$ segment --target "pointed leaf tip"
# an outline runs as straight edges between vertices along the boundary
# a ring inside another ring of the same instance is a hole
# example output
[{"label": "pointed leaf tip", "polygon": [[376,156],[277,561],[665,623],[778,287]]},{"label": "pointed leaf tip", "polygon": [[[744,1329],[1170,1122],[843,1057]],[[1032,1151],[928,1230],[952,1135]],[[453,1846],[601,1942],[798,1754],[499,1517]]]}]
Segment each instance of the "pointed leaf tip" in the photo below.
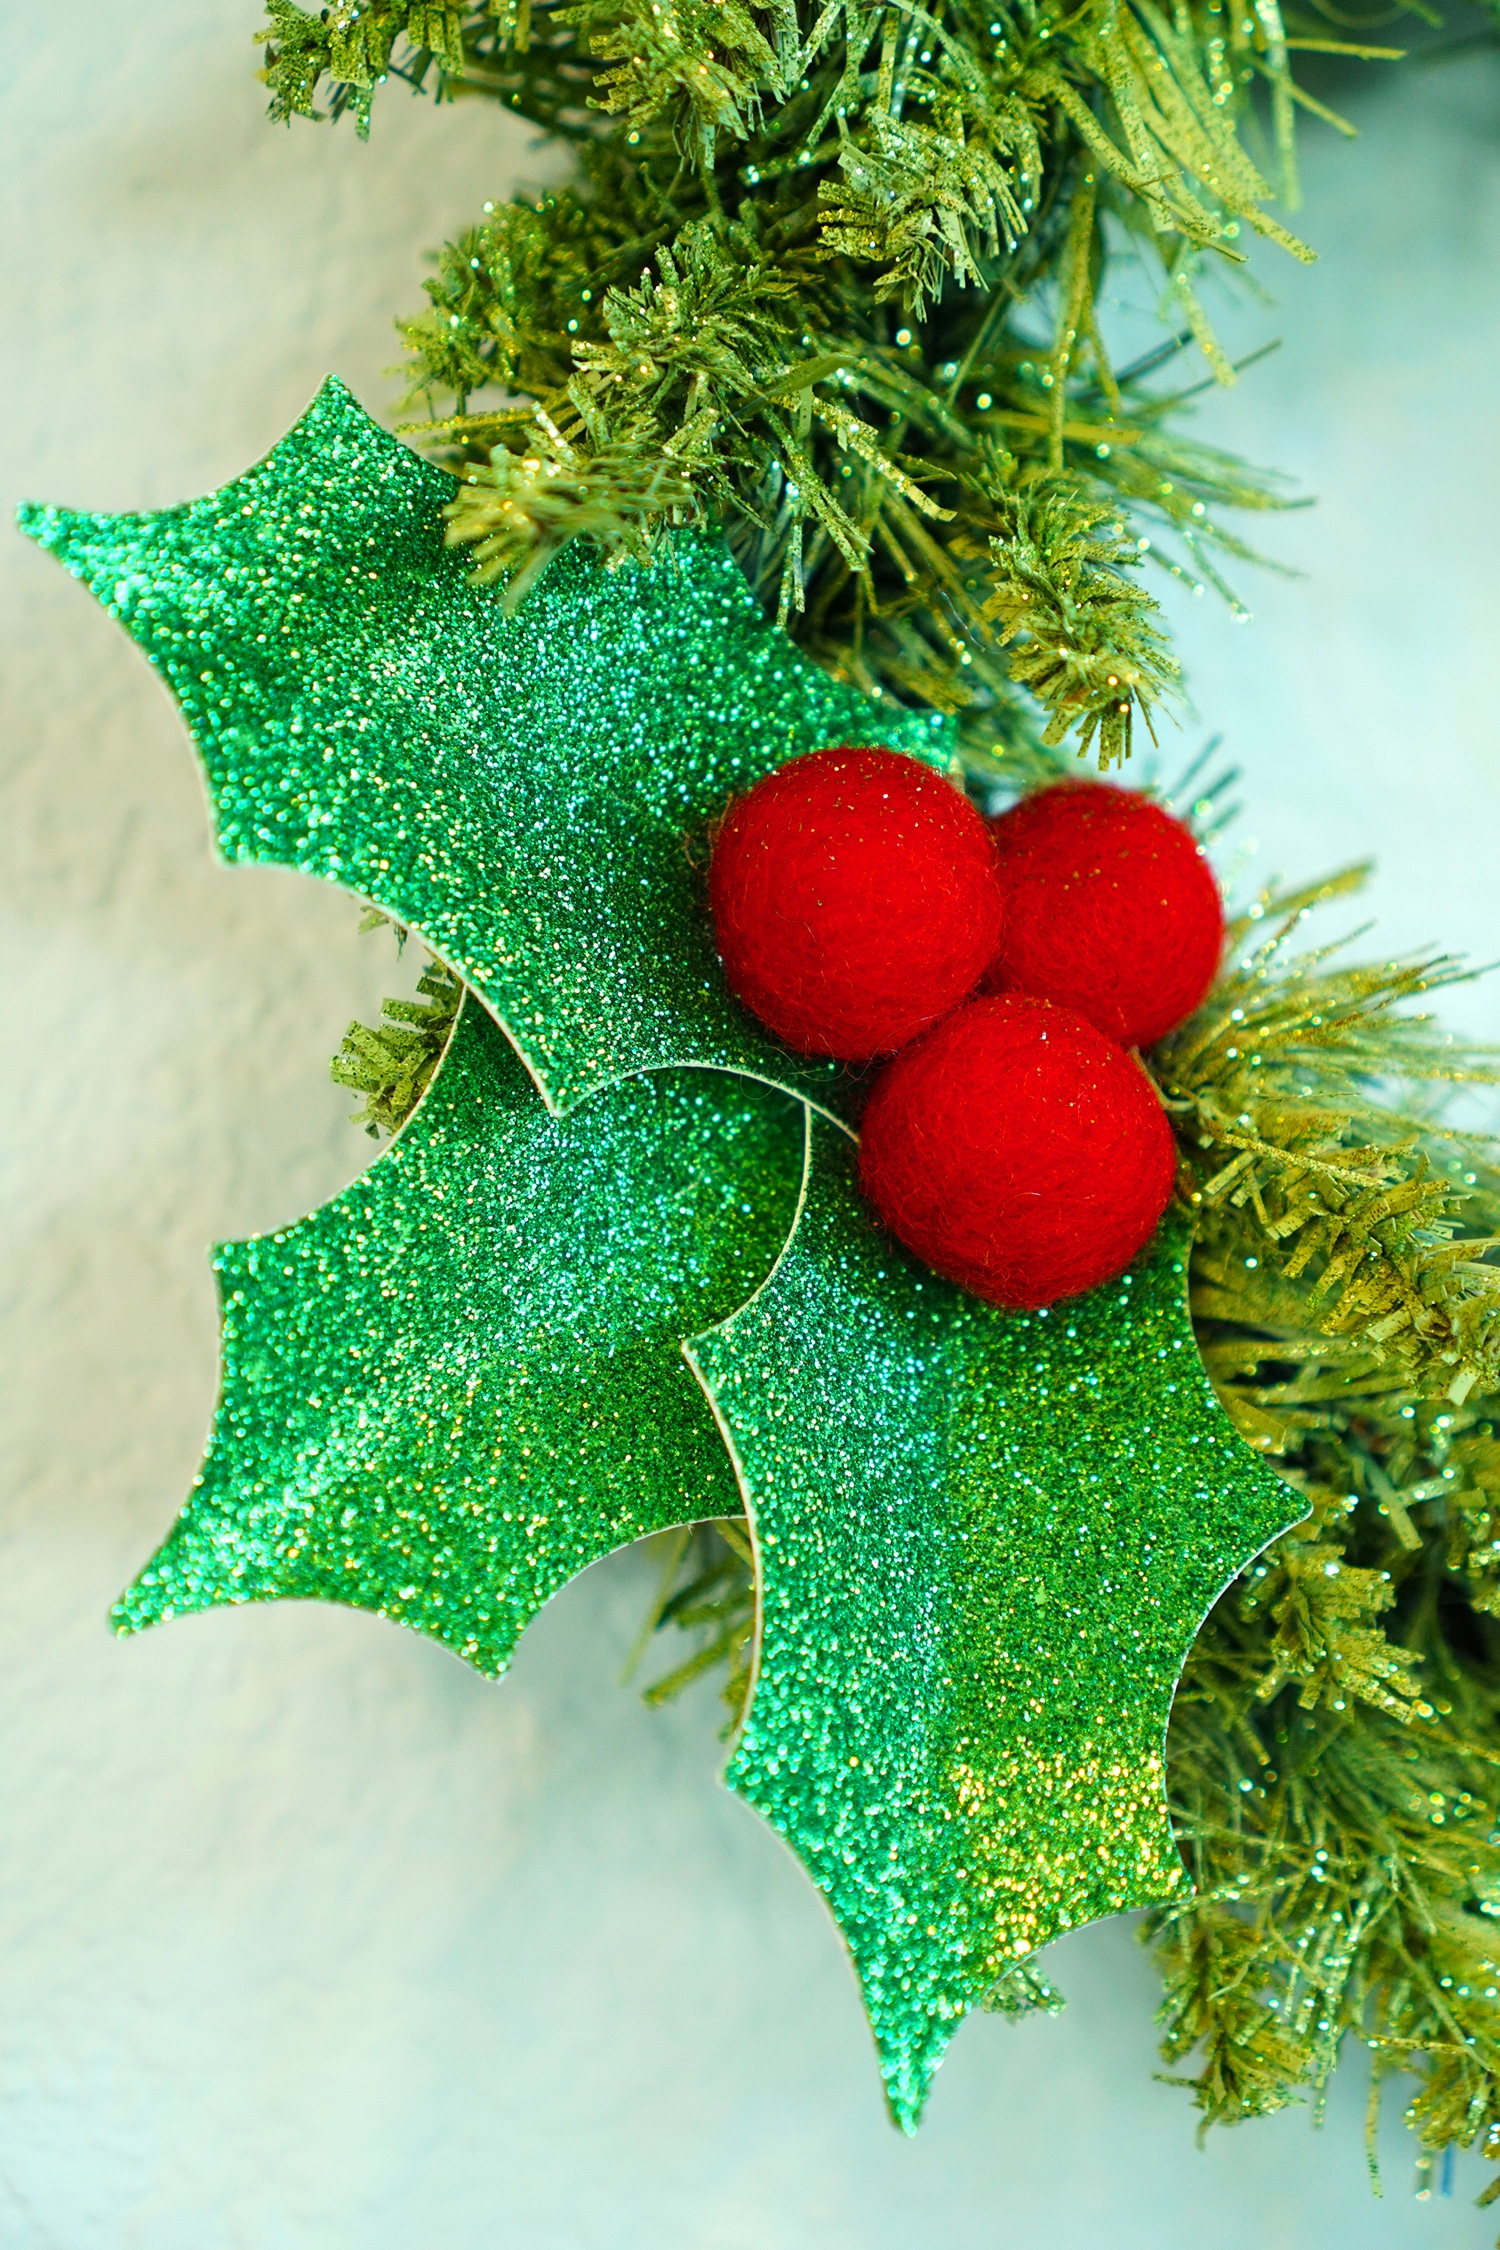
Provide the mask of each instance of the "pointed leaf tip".
[{"label": "pointed leaf tip", "polygon": [[1198,1626],[1227,1581],[1305,1512],[1303,1500],[1238,1438],[1208,1384],[1186,1309],[1186,1234],[1171,1226],[1119,1281],[1042,1313],[1006,1313],[953,1289],[881,1236],[856,1190],[848,1144],[820,1126],[800,1228],[763,1290],[725,1324],[688,1348],[732,1446],[756,1532],[763,1577],[763,1638],[753,1702],[726,1779],[782,1833],[829,1902],[860,1979],[895,2122],[913,2131],[944,2048],[961,2018],[1009,1966],[1078,1924],[1171,1895],[1186,1881],[1165,1809],[1164,1740],[1174,1688]]},{"label": "pointed leaf tip", "polygon": [[71,516],[65,533],[39,533],[129,631],[178,696],[203,763],[221,851],[228,860],[279,863],[356,891],[426,937],[504,1023],[550,1105],[559,1112],[635,1071],[691,1064],[745,1072],[837,1109],[850,1098],[842,1072],[784,1052],[728,997],[698,877],[686,847],[736,791],[792,756],[845,739],[882,743],[945,766],[949,722],[880,706],[820,673],[766,620],[723,542],[682,534],[667,566],[606,565],[577,544],[551,563],[514,616],[443,545],[441,512],[452,482],[378,427],[333,377],[266,460],[218,493],[151,516]]}]

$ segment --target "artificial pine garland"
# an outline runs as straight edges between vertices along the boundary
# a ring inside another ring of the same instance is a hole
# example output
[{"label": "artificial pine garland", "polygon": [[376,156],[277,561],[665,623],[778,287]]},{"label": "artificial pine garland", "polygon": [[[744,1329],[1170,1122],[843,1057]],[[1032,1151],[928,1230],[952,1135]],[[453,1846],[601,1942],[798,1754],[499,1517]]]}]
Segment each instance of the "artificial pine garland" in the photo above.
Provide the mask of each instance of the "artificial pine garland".
[{"label": "artificial pine garland", "polygon": [[[871,694],[954,712],[970,787],[985,800],[1056,776],[1066,744],[1116,764],[1177,675],[1159,614],[1134,575],[1145,558],[1224,590],[1221,562],[1250,553],[1218,511],[1277,506],[1275,484],[1180,434],[1185,389],[1152,384],[1194,342],[1225,377],[1197,280],[1251,228],[1306,256],[1263,205],[1295,206],[1295,108],[1339,122],[1291,73],[1296,52],[1392,56],[1262,4],[1010,6],[643,0],[447,8],[389,0],[306,13],[269,0],[273,115],[353,112],[363,133],[381,79],[497,100],[572,146],[571,186],[494,207],[441,255],[426,314],[402,324],[424,420],[407,428],[457,474],[448,530],[513,602],[572,537],[644,559],[672,525],[719,523],[760,595],[821,665]],[[1226,971],[1202,1011],[1147,1058],[1179,1137],[1183,1194],[1197,1216],[1192,1305],[1203,1357],[1236,1424],[1309,1496],[1314,1513],[1224,1596],[1200,1636],[1173,1713],[1169,1780],[1197,1894],[1147,1921],[1166,1987],[1165,2042],[1206,2118],[1230,2123],[1321,2092],[1348,2033],[1369,2042],[1375,2082],[1405,2069],[1423,2167],[1454,2146],[1500,2156],[1500,1417],[1500,1177],[1474,1141],[1445,1129],[1419,1089],[1498,1074],[1405,1005],[1461,973],[1446,960],[1347,967],[1338,948],[1301,951],[1303,916],[1355,887],[1356,875],[1253,905],[1233,927]],[[663,1588],[645,1627],[696,1631],[695,1653],[648,1692],[658,1699],[722,1664],[731,1712],[743,1703],[753,1591],[744,1529],[734,1521],[663,1535]],[[460,988],[437,964],[379,1030],[352,1027],[334,1075],[365,1093],[370,1130],[396,1130],[437,1066]],[[1113,369],[1097,312],[1107,260],[1128,254],[1160,267],[1171,333],[1143,362]],[[1002,1979],[992,2005],[1016,2013],[1057,2000],[1031,1966]]]}]

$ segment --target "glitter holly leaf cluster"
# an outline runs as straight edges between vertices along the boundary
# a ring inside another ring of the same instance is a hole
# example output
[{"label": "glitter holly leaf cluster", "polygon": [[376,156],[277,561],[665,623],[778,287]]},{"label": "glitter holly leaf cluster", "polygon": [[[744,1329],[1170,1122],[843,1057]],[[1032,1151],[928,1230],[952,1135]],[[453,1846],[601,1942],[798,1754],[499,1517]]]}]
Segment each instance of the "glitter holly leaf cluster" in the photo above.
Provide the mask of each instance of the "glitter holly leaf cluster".
[{"label": "glitter holly leaf cluster", "polygon": [[216,1603],[295,1596],[342,1600],[417,1627],[493,1675],[538,1607],[588,1562],[649,1531],[746,1510],[757,1561],[760,1622],[750,1709],[726,1778],[784,1834],[829,1902],[860,1978],[895,2119],[912,2128],[951,2030],[1008,1967],[1081,1920],[1181,1894],[1186,1882],[1165,1811],[1162,1746],[1175,1682],[1213,1597],[1303,1506],[1235,1435],[1203,1372],[1187,1311],[1184,1243],[1171,1229],[1117,1282],[1050,1312],[1006,1313],[941,1281],[881,1235],[852,1185],[852,1078],[779,1049],[730,999],[715,961],[693,844],[736,788],[802,752],[851,736],[943,764],[945,728],[865,698],[812,670],[761,613],[723,546],[689,537],[647,569],[564,555],[509,616],[440,549],[427,470],[333,385],[260,467],[210,498],[148,518],[29,510],[26,525],[125,625],[177,693],[202,758],[221,851],[341,883],[424,935],[469,990],[451,1044],[399,1138],[349,1191],[292,1228],[220,1249],[223,1389],[203,1469],[177,1526],[118,1606],[126,1630]]}]

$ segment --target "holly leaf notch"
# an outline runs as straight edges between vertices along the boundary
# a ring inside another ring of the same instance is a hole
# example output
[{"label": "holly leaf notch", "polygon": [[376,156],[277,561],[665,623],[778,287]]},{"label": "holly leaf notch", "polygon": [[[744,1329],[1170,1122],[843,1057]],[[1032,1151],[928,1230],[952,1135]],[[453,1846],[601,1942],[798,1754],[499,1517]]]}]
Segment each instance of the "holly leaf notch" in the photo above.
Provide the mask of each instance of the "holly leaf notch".
[{"label": "holly leaf notch", "polygon": [[122,1633],[218,1605],[285,1598],[335,1600],[424,1631],[491,1678],[501,1674],[524,1627],[560,1586],[604,1554],[660,1528],[738,1511],[738,1494],[711,1415],[678,1347],[686,1331],[741,1304],[770,1268],[794,1221],[804,1174],[807,1108],[757,1080],[710,1071],[641,1074],[562,1119],[549,1115],[511,1047],[478,1004],[466,999],[447,1051],[415,1115],[358,1181],[309,1217],[267,1236],[221,1245],[213,1255],[221,1299],[221,1388],[203,1466],[176,1526],[113,1612]]}]

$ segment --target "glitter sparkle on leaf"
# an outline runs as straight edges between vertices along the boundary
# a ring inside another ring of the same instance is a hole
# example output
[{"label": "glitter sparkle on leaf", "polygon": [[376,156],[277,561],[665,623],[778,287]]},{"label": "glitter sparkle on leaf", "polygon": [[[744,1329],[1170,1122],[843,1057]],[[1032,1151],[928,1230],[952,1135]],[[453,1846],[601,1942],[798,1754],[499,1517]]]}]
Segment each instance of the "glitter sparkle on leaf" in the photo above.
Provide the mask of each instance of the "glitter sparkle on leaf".
[{"label": "glitter sparkle on leaf", "polygon": [[432,1635],[490,1676],[501,1672],[523,1627],[562,1584],[606,1552],[659,1528],[737,1510],[736,1488],[709,1410],[677,1346],[685,1333],[741,1304],[770,1268],[794,1220],[805,1161],[806,1107],[757,1081],[706,1071],[662,1072],[634,1079],[562,1120],[548,1114],[515,1055],[480,1007],[469,1002],[422,1107],[369,1172],[313,1216],[267,1237],[223,1245],[216,1257],[223,1313],[222,1390],[203,1469],[176,1527],[114,1612],[124,1632],[221,1603],[291,1597],[329,1599],[378,1612]]},{"label": "glitter sparkle on leaf", "polygon": [[789,758],[842,740],[884,744],[946,767],[951,733],[942,719],[900,712],[832,682],[769,623],[722,542],[684,533],[651,565],[608,568],[581,546],[557,559],[513,617],[442,542],[440,512],[454,485],[371,420],[335,379],[266,460],[216,494],[151,516],[93,515],[40,506],[21,510],[22,527],[57,555],[133,636],[176,694],[201,756],[224,858],[282,864],[347,887],[421,932],[503,1022],[551,1106],[561,1111],[634,1071],[686,1064],[741,1070],[839,1108],[845,1081],[835,1066],[801,1061],[773,1044],[726,993],[687,845],[738,790]]},{"label": "glitter sparkle on leaf", "polygon": [[690,847],[733,792],[795,754],[851,738],[947,763],[947,728],[839,688],[768,625],[722,543],[684,535],[649,569],[566,550],[512,617],[440,543],[439,509],[450,488],[331,383],[268,460],[217,495],[150,517],[26,510],[22,521],[123,623],[178,694],[205,768],[221,851],[339,882],[422,932],[504,1025],[469,1002],[423,1103],[390,1149],[342,1196],[292,1228],[220,1249],[223,1387],[201,1476],[175,1528],[115,1611],[122,1631],[219,1603],[297,1596],[349,1602],[417,1627],[493,1675],[550,1593],[601,1555],[650,1531],[748,1508],[761,1569],[758,1681],[727,1779],[783,1833],[829,1901],[859,1973],[895,2118],[910,2130],[955,2024],[1010,1963],[1082,1921],[1170,1895],[1184,1880],[1164,1808],[1163,1743],[1172,1694],[1193,1635],[1222,1585],[1303,1511],[1297,1498],[1236,1436],[1209,1389],[1185,1306],[1186,1239],[1168,1229],[1122,1281],[1046,1313],[1000,1313],[941,1282],[881,1237],[855,1191],[848,1138],[809,1117],[846,1107],[851,1081],[776,1048],[727,996]]},{"label": "glitter sparkle on leaf", "polygon": [[806,1205],[785,1255],[759,1294],[717,1330],[685,1345],[731,1445],[755,1533],[762,1583],[761,1647],[749,1716],[726,1779],[783,1834],[829,1902],[861,1983],[895,2120],[912,2130],[955,2025],[1008,1965],[1080,1923],[1173,1895],[1185,1881],[1164,1802],[1164,1739],[1173,1692],[1195,1632],[1226,1582],[1306,1511],[1302,1499],[1236,1435],[1208,1384],[1186,1304],[1187,1235],[1170,1221],[1126,1277],[1045,1313],[1001,1312],[942,1282],[879,1233],[857,1192],[845,1136],[817,1126]]}]

